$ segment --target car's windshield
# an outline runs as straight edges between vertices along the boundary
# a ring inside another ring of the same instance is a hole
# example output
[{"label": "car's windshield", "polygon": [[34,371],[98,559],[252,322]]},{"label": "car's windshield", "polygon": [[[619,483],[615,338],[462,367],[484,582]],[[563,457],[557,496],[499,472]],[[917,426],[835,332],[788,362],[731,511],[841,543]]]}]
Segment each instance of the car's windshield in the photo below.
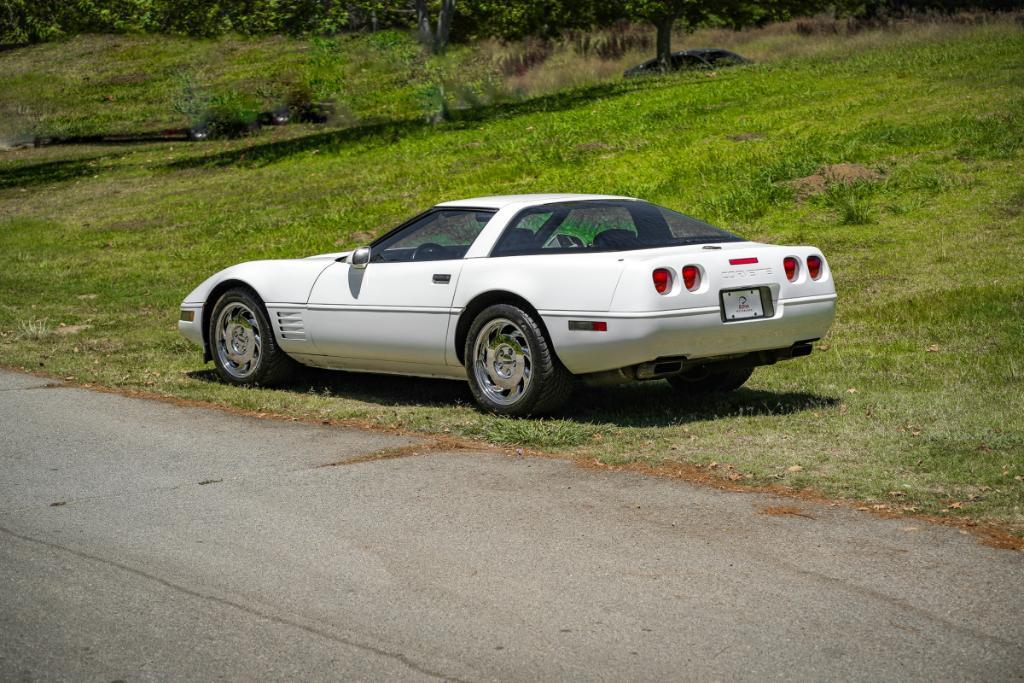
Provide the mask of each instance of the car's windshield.
[{"label": "car's windshield", "polygon": [[618,251],[698,244],[743,241],[740,237],[678,212],[645,202],[632,200],[594,200],[546,204],[525,209],[512,220],[492,251],[492,256],[498,256],[583,251]]}]

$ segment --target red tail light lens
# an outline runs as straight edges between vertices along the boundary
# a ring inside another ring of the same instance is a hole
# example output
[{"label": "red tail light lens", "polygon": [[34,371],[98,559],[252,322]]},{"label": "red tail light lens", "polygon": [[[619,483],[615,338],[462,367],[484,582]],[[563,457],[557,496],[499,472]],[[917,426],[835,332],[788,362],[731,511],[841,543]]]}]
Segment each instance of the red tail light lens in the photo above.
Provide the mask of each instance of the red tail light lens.
[{"label": "red tail light lens", "polygon": [[668,269],[662,268],[658,268],[653,271],[652,276],[654,287],[659,294],[664,294],[670,289],[672,278],[671,273]]},{"label": "red tail light lens", "polygon": [[683,283],[686,289],[692,292],[700,286],[700,272],[697,266],[691,265],[686,265],[682,270]]},{"label": "red tail light lens", "polygon": [[784,267],[787,279],[792,282],[795,281],[798,273],[798,260],[794,257],[786,257],[784,260]]},{"label": "red tail light lens", "polygon": [[822,260],[818,255],[812,255],[807,258],[806,264],[807,262],[808,273],[811,279],[817,280],[821,276]]}]

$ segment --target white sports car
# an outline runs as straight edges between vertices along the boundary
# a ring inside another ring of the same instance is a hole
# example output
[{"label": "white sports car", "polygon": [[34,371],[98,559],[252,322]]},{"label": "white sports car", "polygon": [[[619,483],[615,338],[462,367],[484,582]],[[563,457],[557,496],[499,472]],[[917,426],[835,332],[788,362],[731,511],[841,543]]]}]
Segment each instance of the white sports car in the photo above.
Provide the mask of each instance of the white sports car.
[{"label": "white sports car", "polygon": [[830,270],[820,251],[812,247],[780,247],[751,242],[683,214],[630,197],[564,194],[484,197],[438,204],[360,249],[299,259],[248,262],[222,270],[194,289],[181,304],[179,331],[202,348],[223,379],[230,383],[270,385],[286,380],[294,362],[322,368],[466,379],[478,404],[494,413],[519,416],[554,411],[566,400],[576,377],[600,384],[664,378],[683,393],[726,391],[742,386],[756,366],[807,355],[834,319],[836,295]]}]

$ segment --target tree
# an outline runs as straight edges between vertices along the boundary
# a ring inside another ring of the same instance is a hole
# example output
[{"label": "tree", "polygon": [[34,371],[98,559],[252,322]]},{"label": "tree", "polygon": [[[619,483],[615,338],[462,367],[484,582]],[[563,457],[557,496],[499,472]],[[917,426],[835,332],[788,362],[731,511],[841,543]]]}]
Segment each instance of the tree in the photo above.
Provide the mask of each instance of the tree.
[{"label": "tree", "polygon": [[432,47],[433,43],[433,35],[430,23],[430,18],[427,6],[427,0],[415,0],[415,7],[417,31],[419,42],[426,47]]},{"label": "tree", "polygon": [[692,16],[699,11],[697,0],[626,0],[625,9],[630,18],[641,19],[654,24],[657,32],[656,41],[656,56],[663,70],[668,70],[671,65],[671,34],[675,22],[686,14]]},{"label": "tree", "polygon": [[670,69],[672,49],[671,42],[672,30],[677,22],[683,22],[687,30],[692,30],[700,26],[710,24],[737,29],[752,26],[760,26],[772,21],[789,19],[793,16],[805,15],[820,11],[831,5],[831,0],[716,0],[712,2],[704,0],[625,0],[623,7],[627,18],[652,22],[657,28],[656,55],[662,69]]},{"label": "tree", "polygon": [[438,12],[436,33],[432,30],[428,2],[427,0],[415,0],[415,7],[417,31],[419,42],[436,54],[445,51],[450,41],[451,28],[456,8],[456,0],[441,0]]},{"label": "tree", "polygon": [[468,0],[460,6],[458,27],[462,37],[496,37],[508,40],[520,39],[528,36],[546,38],[554,37],[566,30],[590,28],[599,25],[608,25],[622,18],[624,14],[621,0],[530,0],[526,2],[510,2],[506,0]]}]

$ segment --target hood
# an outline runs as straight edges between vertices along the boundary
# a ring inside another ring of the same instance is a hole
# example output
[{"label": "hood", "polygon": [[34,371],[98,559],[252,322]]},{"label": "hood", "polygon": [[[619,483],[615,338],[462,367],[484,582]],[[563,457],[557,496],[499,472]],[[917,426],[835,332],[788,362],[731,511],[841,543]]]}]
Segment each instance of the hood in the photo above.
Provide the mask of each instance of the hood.
[{"label": "hood", "polygon": [[351,250],[348,251],[338,252],[314,255],[306,257],[302,260],[313,260],[336,261],[344,257],[347,257],[351,252]]}]

